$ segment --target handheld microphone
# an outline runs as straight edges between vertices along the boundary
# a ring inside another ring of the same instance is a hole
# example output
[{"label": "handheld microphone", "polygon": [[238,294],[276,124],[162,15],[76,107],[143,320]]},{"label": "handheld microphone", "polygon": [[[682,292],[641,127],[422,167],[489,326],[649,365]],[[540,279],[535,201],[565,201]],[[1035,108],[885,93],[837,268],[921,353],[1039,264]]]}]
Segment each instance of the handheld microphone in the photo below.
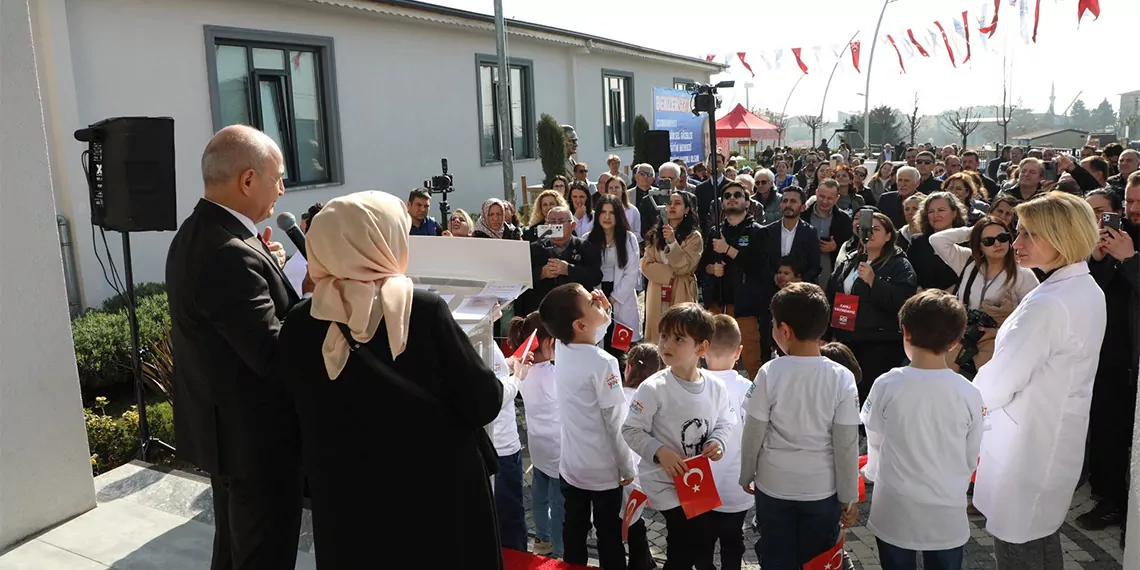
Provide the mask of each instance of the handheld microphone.
[{"label": "handheld microphone", "polygon": [[277,216],[277,224],[280,229],[283,230],[297,249],[300,255],[307,260],[306,249],[306,239],[304,234],[297,225],[294,215],[288,212],[284,212]]}]

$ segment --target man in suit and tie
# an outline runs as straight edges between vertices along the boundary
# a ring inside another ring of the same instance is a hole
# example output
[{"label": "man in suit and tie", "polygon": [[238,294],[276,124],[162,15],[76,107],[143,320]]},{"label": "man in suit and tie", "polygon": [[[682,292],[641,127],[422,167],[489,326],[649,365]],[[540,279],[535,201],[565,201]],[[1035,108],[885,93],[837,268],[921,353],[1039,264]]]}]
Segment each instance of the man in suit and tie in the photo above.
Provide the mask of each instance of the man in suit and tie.
[{"label": "man in suit and tie", "polygon": [[[801,218],[806,198],[804,190],[797,185],[786,187],[781,195],[781,207],[782,219],[764,226],[765,240],[767,251],[768,272],[765,281],[765,294],[761,307],[768,308],[776,291],[775,276],[779,269],[781,259],[787,256],[797,259],[804,269],[803,282],[817,282],[821,271],[821,246],[817,230]],[[770,357],[772,347],[770,326],[761,326],[761,343],[764,361]],[[766,311],[759,322],[766,323],[771,321],[770,315]]]},{"label": "man in suit and tie", "polygon": [[279,243],[269,243],[271,229],[260,235],[255,224],[272,217],[276,199],[283,194],[284,167],[282,154],[272,139],[252,127],[234,125],[219,131],[206,147],[201,162],[205,193],[190,216],[184,221],[170,245],[166,269],[175,370],[174,395],[178,456],[211,474],[215,519],[212,570],[283,570],[295,567],[301,515],[302,487],[298,422],[283,386],[272,373],[281,320],[300,298],[281,271],[285,256]]},{"label": "man in suit and tie", "polygon": [[719,200],[723,190],[728,181],[724,175],[726,160],[722,150],[718,148],[717,153],[717,163],[715,172],[710,171],[710,177],[696,186],[695,193],[698,206],[698,215],[700,222],[700,228],[702,232],[707,232],[712,225],[718,224],[722,221],[710,219],[710,214],[715,202]]}]

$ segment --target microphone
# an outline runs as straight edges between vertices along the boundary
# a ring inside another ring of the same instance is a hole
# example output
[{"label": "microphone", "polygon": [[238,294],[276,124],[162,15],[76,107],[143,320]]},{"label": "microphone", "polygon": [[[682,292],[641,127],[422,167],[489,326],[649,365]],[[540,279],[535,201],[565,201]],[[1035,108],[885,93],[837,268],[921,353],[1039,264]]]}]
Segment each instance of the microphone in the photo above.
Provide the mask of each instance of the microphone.
[{"label": "microphone", "polygon": [[307,260],[306,249],[306,239],[304,234],[298,226],[294,215],[288,212],[284,212],[277,216],[277,224],[280,229],[283,230],[298,250],[299,254]]}]

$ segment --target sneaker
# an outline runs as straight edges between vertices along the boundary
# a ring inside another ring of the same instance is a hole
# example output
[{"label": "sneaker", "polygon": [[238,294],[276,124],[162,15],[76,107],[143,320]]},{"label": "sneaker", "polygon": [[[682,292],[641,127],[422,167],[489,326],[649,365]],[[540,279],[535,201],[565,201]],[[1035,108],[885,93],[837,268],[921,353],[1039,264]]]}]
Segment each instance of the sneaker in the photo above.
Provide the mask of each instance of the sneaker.
[{"label": "sneaker", "polygon": [[1124,521],[1124,511],[1113,503],[1105,500],[1099,502],[1088,512],[1077,517],[1076,523],[1085,530],[1094,531],[1102,530],[1110,526],[1119,525]]},{"label": "sneaker", "polygon": [[536,538],[534,541],[532,550],[534,554],[544,556],[550,555],[552,551],[552,543],[549,541],[543,541]]}]

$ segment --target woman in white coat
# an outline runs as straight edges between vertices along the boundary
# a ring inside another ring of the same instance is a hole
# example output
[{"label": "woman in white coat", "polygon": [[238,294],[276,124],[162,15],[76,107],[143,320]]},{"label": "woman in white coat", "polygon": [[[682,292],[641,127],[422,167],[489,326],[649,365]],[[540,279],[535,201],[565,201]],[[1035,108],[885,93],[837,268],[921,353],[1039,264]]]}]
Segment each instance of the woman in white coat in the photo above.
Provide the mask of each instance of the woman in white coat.
[{"label": "woman in white coat", "polygon": [[[613,321],[604,341],[604,348],[624,363],[624,351],[615,349],[611,346],[614,339],[614,328],[619,324],[624,325],[623,334],[630,334],[627,344],[642,340],[636,288],[640,277],[638,235],[630,229],[621,200],[613,195],[601,195],[598,200],[594,212],[594,225],[586,238],[602,251],[602,289],[609,299],[613,314]],[[616,183],[617,179],[611,179],[611,183]]]},{"label": "woman in white coat", "polygon": [[1064,566],[1058,530],[1066,518],[1082,468],[1093,383],[1106,320],[1105,298],[1089,273],[1086,261],[1098,244],[1098,223],[1090,206],[1082,199],[1062,192],[1053,192],[1017,206],[1020,233],[1013,244],[1020,266],[1042,270],[1046,277],[1022,301],[998,330],[993,359],[980,369],[974,381],[982,393],[989,429],[984,435],[972,504],[987,517],[987,530],[994,536],[998,570],[1061,570]]}]

